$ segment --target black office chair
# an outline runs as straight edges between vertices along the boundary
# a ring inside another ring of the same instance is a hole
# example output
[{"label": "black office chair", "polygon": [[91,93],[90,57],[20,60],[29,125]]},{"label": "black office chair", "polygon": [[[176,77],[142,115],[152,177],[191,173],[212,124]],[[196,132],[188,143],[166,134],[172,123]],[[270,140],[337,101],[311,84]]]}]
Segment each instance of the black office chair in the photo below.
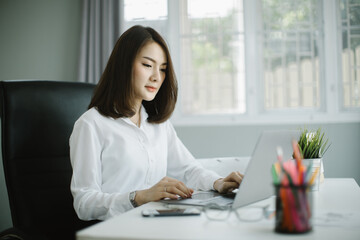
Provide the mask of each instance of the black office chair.
[{"label": "black office chair", "polygon": [[50,240],[55,239],[68,240],[75,239],[75,231],[97,222],[93,221],[86,222],[79,220],[73,208],[73,200],[70,190],[70,183],[72,172],[69,156],[69,138],[75,121],[82,113],[86,111],[95,85],[75,82],[64,82],[33,80],[25,80],[23,81],[0,81],[1,120],[2,126],[2,154],[5,177],[11,212],[13,227],[0,234],[0,239],[42,239]]}]

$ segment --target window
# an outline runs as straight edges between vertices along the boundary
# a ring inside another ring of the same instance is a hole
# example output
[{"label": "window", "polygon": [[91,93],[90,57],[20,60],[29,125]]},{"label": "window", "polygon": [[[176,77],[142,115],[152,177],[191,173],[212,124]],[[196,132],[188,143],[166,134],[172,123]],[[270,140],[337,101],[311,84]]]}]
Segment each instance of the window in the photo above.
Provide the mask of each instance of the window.
[{"label": "window", "polygon": [[264,106],[266,110],[293,108],[299,109],[304,108],[317,109],[321,106],[320,97],[320,80],[321,76],[320,65],[321,44],[320,33],[322,28],[321,23],[321,9],[315,0],[304,0],[300,2],[291,0],[275,1],[277,0],[262,0],[263,31],[263,69],[264,73],[263,77],[264,81]]},{"label": "window", "polygon": [[340,24],[342,39],[341,55],[342,63],[342,82],[343,90],[342,88],[343,100],[342,98],[344,108],[348,108],[360,107],[360,1],[350,0],[340,0]]},{"label": "window", "polygon": [[244,113],[246,109],[245,88],[244,45],[243,7],[242,1],[224,0],[220,1],[197,0],[182,1],[180,17],[181,59],[181,99],[182,109],[185,114],[218,113]]},{"label": "window", "polygon": [[[180,49],[179,53],[181,69],[177,75],[181,80],[180,101],[184,114],[219,113],[245,113],[245,79],[244,56],[244,33],[242,5],[242,1],[226,0],[221,1],[193,0],[191,1],[178,1],[180,18],[178,22],[182,23],[178,35],[180,39]],[[168,31],[167,6],[167,0],[139,0],[135,1],[124,0],[124,25],[125,29],[137,24],[150,26],[156,29],[166,38],[170,39],[171,30]]]},{"label": "window", "polygon": [[[295,119],[300,121],[313,120],[326,121],[340,119],[352,119],[360,121],[360,0],[335,0],[331,1],[315,0],[198,0],[173,1],[169,0],[124,0],[124,20],[122,24],[124,30],[135,24],[151,26],[161,33],[169,44],[179,82],[179,99],[173,122],[177,124],[216,123],[267,122],[287,122]],[[355,110],[349,116],[347,109]]]},{"label": "window", "polygon": [[123,28],[127,29],[135,25],[140,25],[149,26],[155,29],[163,36],[168,36],[168,30],[167,32],[168,22],[168,13],[167,0],[124,0],[124,17]]}]

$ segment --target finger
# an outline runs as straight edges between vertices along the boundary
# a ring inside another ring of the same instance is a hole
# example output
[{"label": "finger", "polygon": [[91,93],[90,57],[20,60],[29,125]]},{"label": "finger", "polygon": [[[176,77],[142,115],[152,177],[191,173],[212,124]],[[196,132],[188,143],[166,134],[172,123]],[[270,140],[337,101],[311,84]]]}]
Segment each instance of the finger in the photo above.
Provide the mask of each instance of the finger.
[{"label": "finger", "polygon": [[172,193],[166,192],[162,192],[161,194],[161,198],[157,200],[165,199],[163,198],[169,198],[175,200],[179,199],[178,195]]},{"label": "finger", "polygon": [[225,182],[223,185],[222,193],[223,192],[228,192],[230,189],[234,189],[239,187],[239,184],[235,182]]},{"label": "finger", "polygon": [[238,177],[242,178],[244,176],[239,172],[234,172],[229,176],[234,177]]},{"label": "finger", "polygon": [[233,172],[230,174],[225,178],[224,177],[224,182],[231,182],[229,181],[238,182],[236,183],[240,184],[243,178],[243,175],[237,172]]},{"label": "finger", "polygon": [[176,189],[175,184],[176,186],[176,183],[172,183],[166,182],[164,183],[159,186],[158,187],[158,191],[162,193],[166,193],[177,194],[182,197],[186,197],[184,193]]},{"label": "finger", "polygon": [[179,181],[177,182],[171,183],[168,189],[168,192],[172,193],[177,194],[182,197],[185,198],[190,197],[192,193],[191,193],[190,189],[185,186],[185,184]]},{"label": "finger", "polygon": [[182,182],[176,179],[166,176],[159,182],[160,184],[158,185],[168,186],[172,186],[174,184],[180,184],[181,186],[176,187],[181,190],[183,192],[189,197],[191,196],[194,191],[193,189],[189,188]]},{"label": "finger", "polygon": [[242,174],[238,171],[234,173],[238,174],[237,175],[243,178],[244,176],[244,174]]},{"label": "finger", "polygon": [[193,190],[187,187],[183,182],[176,180],[175,181],[171,181],[170,184],[170,185],[175,187],[187,195],[187,197],[191,196],[193,191]]},{"label": "finger", "polygon": [[183,198],[187,198],[188,196],[188,195],[175,187],[170,187],[167,189],[167,193],[174,194],[179,196]]},{"label": "finger", "polygon": [[190,198],[192,195],[194,191],[193,189],[185,187],[185,191],[183,188],[178,188],[177,186],[173,186],[170,190],[172,191],[170,192],[178,195],[182,197],[183,198]]},{"label": "finger", "polygon": [[194,191],[193,189],[187,187],[184,183],[180,182],[179,182],[176,187],[182,191],[188,196],[186,197],[191,197],[191,196]]},{"label": "finger", "polygon": [[239,183],[238,181],[239,185],[242,181],[244,177],[244,174],[239,173],[241,172],[235,172],[237,173],[237,177],[238,175],[241,180],[240,181]]},{"label": "finger", "polygon": [[165,192],[164,190],[166,189],[162,188],[157,188],[156,191],[154,191],[155,189],[152,190],[150,194],[150,201],[158,201],[165,198],[168,198],[176,200],[180,197],[179,196],[170,192]]}]

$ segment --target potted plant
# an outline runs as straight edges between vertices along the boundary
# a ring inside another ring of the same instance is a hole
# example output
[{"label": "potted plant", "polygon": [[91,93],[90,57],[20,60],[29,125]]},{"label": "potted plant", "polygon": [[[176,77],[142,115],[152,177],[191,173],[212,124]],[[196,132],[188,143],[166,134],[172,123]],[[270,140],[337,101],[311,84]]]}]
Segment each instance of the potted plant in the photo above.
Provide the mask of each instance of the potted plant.
[{"label": "potted plant", "polygon": [[315,172],[316,168],[320,168],[318,181],[313,185],[313,190],[319,190],[319,183],[324,182],[324,169],[322,160],[324,155],[330,146],[329,141],[330,140],[325,137],[325,133],[321,131],[321,128],[319,128],[315,131],[308,131],[306,128],[302,130],[300,137],[298,141],[299,148],[303,158],[304,164],[312,167]]}]

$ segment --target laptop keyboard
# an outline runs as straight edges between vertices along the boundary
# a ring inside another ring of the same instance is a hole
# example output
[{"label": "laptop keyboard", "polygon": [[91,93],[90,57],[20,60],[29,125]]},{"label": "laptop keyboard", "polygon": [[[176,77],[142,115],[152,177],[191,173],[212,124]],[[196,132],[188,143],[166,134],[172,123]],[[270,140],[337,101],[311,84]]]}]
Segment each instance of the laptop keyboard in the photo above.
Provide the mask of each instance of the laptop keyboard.
[{"label": "laptop keyboard", "polygon": [[212,199],[210,199],[207,201],[206,202],[207,204],[212,203],[216,204],[220,206],[228,205],[233,203],[233,199],[229,198],[225,198],[220,196],[221,197],[216,197]]},{"label": "laptop keyboard", "polygon": [[201,192],[201,191],[193,194],[191,198],[186,198],[184,199],[180,198],[177,200],[165,199],[161,201],[164,202],[168,204],[181,204],[190,205],[203,206],[212,203],[222,206],[230,205],[232,204],[236,194],[235,193],[221,194],[217,192],[213,191],[209,191]]},{"label": "laptop keyboard", "polygon": [[199,192],[194,194],[193,194],[191,198],[193,199],[204,200],[212,198],[219,196],[220,195],[214,192]]},{"label": "laptop keyboard", "polygon": [[200,200],[201,203],[206,204],[212,203],[223,206],[224,205],[228,205],[232,203],[235,196],[235,194],[221,194],[214,192],[200,192],[192,195],[192,199]]}]

